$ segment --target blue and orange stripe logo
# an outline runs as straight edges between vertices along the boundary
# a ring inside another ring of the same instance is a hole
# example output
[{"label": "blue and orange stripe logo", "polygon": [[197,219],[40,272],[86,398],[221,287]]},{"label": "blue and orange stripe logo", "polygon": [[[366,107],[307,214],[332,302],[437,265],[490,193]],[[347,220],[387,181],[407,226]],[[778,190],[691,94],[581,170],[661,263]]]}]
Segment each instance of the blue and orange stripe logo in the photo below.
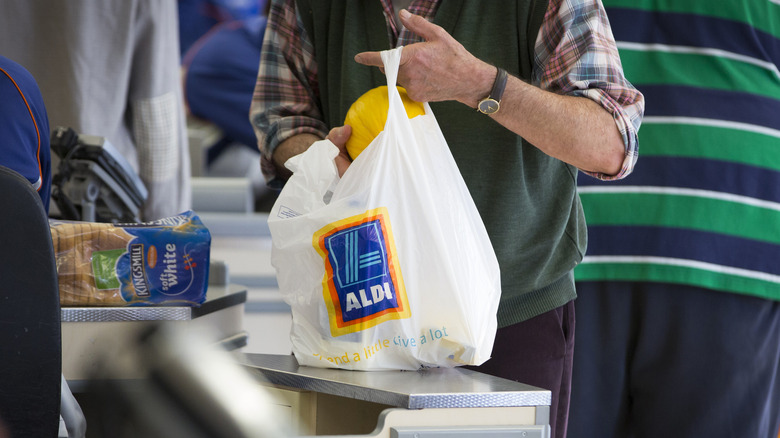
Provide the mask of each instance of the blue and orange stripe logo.
[{"label": "blue and orange stripe logo", "polygon": [[328,311],[331,334],[337,336],[357,332],[389,320],[409,318],[411,314],[398,260],[387,209],[382,207],[326,225],[313,235],[313,245],[323,259],[326,271],[323,281],[323,297]]}]

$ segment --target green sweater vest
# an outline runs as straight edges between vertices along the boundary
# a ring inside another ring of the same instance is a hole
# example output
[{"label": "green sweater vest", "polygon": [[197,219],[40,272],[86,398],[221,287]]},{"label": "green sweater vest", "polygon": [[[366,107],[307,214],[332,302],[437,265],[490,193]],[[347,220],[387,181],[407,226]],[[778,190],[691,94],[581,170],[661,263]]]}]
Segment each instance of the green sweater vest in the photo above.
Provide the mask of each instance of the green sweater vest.
[{"label": "green sweater vest", "polygon": [[[504,327],[530,318],[560,306],[576,297],[571,269],[582,259],[586,245],[586,227],[576,187],[576,168],[550,157],[480,112],[456,102],[440,102],[431,106],[488,231],[501,268],[502,296],[498,314],[499,326]],[[363,51],[378,51],[390,49],[385,18],[379,0],[311,1],[298,0],[298,6],[304,26],[313,43],[318,67],[320,107],[329,127],[341,126],[350,105],[367,90],[386,83],[386,78],[379,69],[354,63],[354,55]],[[531,78],[533,49],[548,0],[490,1],[444,0],[433,19],[477,57],[527,81]],[[427,212],[427,214],[448,214],[448,212]]]}]

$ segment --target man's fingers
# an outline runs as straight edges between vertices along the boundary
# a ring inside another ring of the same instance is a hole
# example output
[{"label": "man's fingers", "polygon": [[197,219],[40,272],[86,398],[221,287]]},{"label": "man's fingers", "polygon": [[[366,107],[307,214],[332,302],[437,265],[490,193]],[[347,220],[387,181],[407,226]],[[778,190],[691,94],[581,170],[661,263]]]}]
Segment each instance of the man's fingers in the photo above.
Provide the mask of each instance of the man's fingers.
[{"label": "man's fingers", "polygon": [[332,128],[326,138],[339,148],[339,155],[334,159],[340,178],[345,173],[347,169],[351,164],[351,159],[346,149],[345,145],[351,134],[352,127],[348,125],[344,125],[344,126]]},{"label": "man's fingers", "polygon": [[384,67],[380,52],[373,51],[375,52],[363,52],[359,53],[354,57],[355,61],[363,65],[379,67]]},{"label": "man's fingers", "polygon": [[[439,37],[444,30],[440,27],[434,24],[429,22],[421,16],[415,15],[404,9],[399,12],[403,25],[414,33],[422,37],[427,41],[439,39]],[[370,52],[361,52],[354,56],[355,61],[363,65],[372,66],[383,68],[384,66],[379,50]],[[407,49],[412,46],[408,46],[401,55],[400,65],[404,65],[409,61],[412,56],[413,52]]]},{"label": "man's fingers", "polygon": [[428,21],[422,16],[412,14],[404,8],[399,12],[399,16],[403,25],[409,30],[427,41],[436,40],[439,34],[441,28],[438,26]]},{"label": "man's fingers", "polygon": [[339,177],[343,177],[344,174],[347,170],[351,164],[351,160],[350,160],[348,155],[342,154],[336,157],[335,162],[337,170]]},{"label": "man's fingers", "polygon": [[332,128],[326,138],[337,146],[341,147],[345,145],[351,134],[351,127],[348,125],[344,125],[346,126]]},{"label": "man's fingers", "polygon": [[[384,64],[381,58],[380,52],[362,52],[355,55],[354,60],[358,63],[369,66],[379,67],[384,74]],[[412,57],[414,50],[414,45],[410,45],[405,47],[401,54],[401,58],[399,62],[401,66],[405,65]]]}]

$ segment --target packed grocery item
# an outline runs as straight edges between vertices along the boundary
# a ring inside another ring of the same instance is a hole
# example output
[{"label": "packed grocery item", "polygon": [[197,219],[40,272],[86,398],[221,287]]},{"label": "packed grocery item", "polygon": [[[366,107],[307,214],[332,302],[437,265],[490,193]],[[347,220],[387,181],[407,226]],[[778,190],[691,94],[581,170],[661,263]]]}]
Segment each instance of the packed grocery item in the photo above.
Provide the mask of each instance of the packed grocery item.
[{"label": "packed grocery item", "polygon": [[60,295],[61,306],[123,306],[168,305],[196,306],[205,301],[208,282],[211,237],[209,231],[194,212],[187,211],[179,215],[151,222],[118,224],[72,221],[49,220],[56,257]]},{"label": "packed grocery item", "polygon": [[[384,85],[372,89],[363,94],[351,105],[346,115],[344,124],[349,125],[352,129],[350,137],[346,144],[347,151],[353,160],[372,142],[377,135],[385,129],[389,108],[388,87]],[[424,104],[411,99],[403,87],[397,86],[405,110],[409,119],[425,114]]]},{"label": "packed grocery item", "polygon": [[299,365],[356,370],[414,370],[422,368],[480,365],[490,358],[497,328],[497,312],[501,291],[499,264],[485,227],[438,124],[427,103],[423,115],[409,119],[395,83],[401,49],[382,52],[388,77],[387,98],[389,102],[384,129],[340,177],[334,160],[341,151],[328,139],[313,143],[306,151],[289,159],[285,164],[292,172],[269,214],[268,223],[272,239],[271,262],[276,271],[279,290],[292,311],[291,344]]}]

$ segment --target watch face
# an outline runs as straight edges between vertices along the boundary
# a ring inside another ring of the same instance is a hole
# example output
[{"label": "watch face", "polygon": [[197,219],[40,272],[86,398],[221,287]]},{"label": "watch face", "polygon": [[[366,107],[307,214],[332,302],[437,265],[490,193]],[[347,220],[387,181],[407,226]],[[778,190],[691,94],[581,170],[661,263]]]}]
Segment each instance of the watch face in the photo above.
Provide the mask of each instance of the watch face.
[{"label": "watch face", "polygon": [[497,112],[499,108],[499,102],[493,99],[488,98],[481,101],[478,107],[479,111],[486,114],[491,114]]}]

